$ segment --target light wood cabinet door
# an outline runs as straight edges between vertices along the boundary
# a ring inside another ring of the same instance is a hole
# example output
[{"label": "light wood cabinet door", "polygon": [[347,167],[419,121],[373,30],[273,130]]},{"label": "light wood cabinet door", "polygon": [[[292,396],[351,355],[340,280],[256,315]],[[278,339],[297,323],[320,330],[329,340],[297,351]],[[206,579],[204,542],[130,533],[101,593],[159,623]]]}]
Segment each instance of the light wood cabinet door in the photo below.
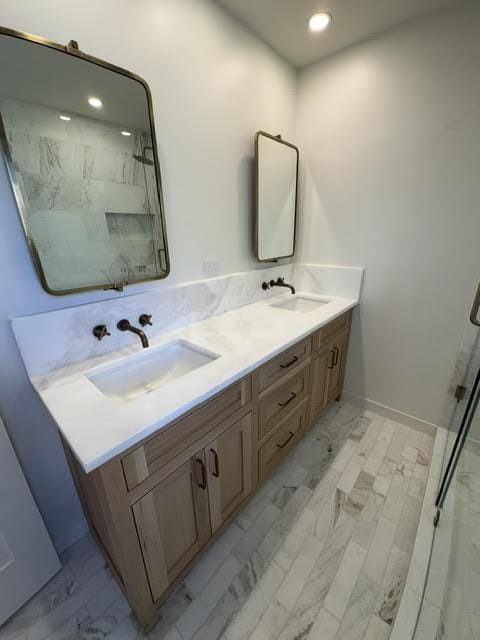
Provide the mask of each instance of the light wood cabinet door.
[{"label": "light wood cabinet door", "polygon": [[211,535],[208,502],[207,475],[204,452],[201,451],[181,466],[148,493],[133,506],[133,511],[148,577],[154,601],[158,599],[195,556],[205,545]]},{"label": "light wood cabinet door", "polygon": [[329,345],[312,360],[311,367],[311,388],[309,423],[312,424],[322,412],[329,402],[330,384],[330,374],[332,370],[334,359],[333,345]]},{"label": "light wood cabinet door", "polygon": [[205,455],[207,460],[210,513],[212,532],[216,532],[230,515],[234,512],[250,493],[253,485],[252,476],[253,448],[253,423],[252,414],[249,413],[231,426],[205,448]]},{"label": "light wood cabinet door", "polygon": [[342,392],[349,336],[348,333],[344,333],[337,338],[332,344],[332,349],[334,353],[333,366],[329,371],[328,392],[327,403],[336,398]]},{"label": "light wood cabinet door", "polygon": [[317,356],[313,358],[311,365],[310,408],[309,421],[310,425],[318,418],[330,402],[340,395],[343,385],[349,337],[349,333],[344,333],[335,337],[327,343]]}]

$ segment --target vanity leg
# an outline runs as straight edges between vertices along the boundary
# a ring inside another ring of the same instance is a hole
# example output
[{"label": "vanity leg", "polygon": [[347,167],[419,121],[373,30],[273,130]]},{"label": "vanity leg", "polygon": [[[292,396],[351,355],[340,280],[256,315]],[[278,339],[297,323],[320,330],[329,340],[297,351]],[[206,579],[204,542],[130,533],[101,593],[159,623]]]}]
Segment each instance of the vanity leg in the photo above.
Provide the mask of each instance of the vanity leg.
[{"label": "vanity leg", "polygon": [[142,634],[146,636],[152,631],[159,621],[154,608],[151,614],[149,614],[145,611],[133,611],[141,627]]},{"label": "vanity leg", "polygon": [[340,392],[335,398],[335,400],[336,402],[340,402],[342,398],[342,393]]}]

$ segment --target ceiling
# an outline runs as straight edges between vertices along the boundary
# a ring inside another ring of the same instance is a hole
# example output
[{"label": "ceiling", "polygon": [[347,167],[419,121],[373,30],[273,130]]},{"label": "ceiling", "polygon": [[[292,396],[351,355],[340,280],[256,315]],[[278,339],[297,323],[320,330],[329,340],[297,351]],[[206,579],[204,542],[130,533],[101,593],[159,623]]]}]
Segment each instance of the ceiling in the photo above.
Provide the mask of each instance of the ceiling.
[{"label": "ceiling", "polygon": [[[284,58],[294,66],[300,68],[391,27],[449,5],[457,4],[464,0],[215,0],[234,16],[245,24]],[[321,33],[313,34],[308,31],[308,20],[315,12],[326,11],[332,15],[333,19],[327,30]]]}]

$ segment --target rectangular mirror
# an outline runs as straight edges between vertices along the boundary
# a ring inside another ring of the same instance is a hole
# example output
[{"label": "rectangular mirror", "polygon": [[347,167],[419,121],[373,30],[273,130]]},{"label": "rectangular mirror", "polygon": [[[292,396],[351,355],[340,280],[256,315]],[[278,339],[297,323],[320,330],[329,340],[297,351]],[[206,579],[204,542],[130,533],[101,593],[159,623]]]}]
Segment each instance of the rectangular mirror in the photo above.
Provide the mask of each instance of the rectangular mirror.
[{"label": "rectangular mirror", "polygon": [[9,62],[2,66],[0,89],[0,138],[15,196],[32,255],[43,286],[49,293],[57,295],[100,288],[121,290],[127,284],[166,277],[170,271],[160,177],[150,92],[146,83],[134,74],[82,53],[74,42],[67,46],[58,45],[30,35],[0,28],[0,59]]},{"label": "rectangular mirror", "polygon": [[298,177],[298,161],[299,155],[298,148],[276,136],[261,131],[256,133],[255,142],[256,186],[256,211],[255,234],[256,256],[259,261],[266,262],[293,256],[295,247]]}]

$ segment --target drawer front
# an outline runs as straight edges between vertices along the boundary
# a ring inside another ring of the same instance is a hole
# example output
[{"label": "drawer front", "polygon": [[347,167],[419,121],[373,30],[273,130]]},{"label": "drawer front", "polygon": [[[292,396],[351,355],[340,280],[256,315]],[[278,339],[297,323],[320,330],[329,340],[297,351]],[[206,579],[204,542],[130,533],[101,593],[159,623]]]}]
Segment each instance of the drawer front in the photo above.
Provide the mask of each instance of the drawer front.
[{"label": "drawer front", "polygon": [[262,391],[303,362],[308,359],[311,353],[311,338],[309,337],[288,349],[261,367],[258,373],[259,390]]},{"label": "drawer front", "polygon": [[303,436],[305,428],[306,410],[306,399],[284,419],[279,427],[259,450],[258,454],[259,458],[259,481],[261,482],[277,467],[292,448],[294,448]]},{"label": "drawer front", "polygon": [[158,434],[122,459],[122,463],[127,486],[131,490],[171,460],[198,439],[204,436],[219,424],[251,401],[251,378],[249,377],[233,385],[229,388],[186,416],[168,426]]},{"label": "drawer front", "polygon": [[339,333],[348,332],[350,326],[351,314],[351,310],[331,322],[313,334],[313,350],[317,351],[321,349],[325,346],[326,342],[330,340],[335,334]]},{"label": "drawer front", "polygon": [[308,392],[309,365],[306,363],[300,371],[292,372],[294,375],[287,375],[273,387],[265,392],[259,403],[259,432],[258,437],[260,441],[271,431],[277,426],[280,421],[304,400]]}]

